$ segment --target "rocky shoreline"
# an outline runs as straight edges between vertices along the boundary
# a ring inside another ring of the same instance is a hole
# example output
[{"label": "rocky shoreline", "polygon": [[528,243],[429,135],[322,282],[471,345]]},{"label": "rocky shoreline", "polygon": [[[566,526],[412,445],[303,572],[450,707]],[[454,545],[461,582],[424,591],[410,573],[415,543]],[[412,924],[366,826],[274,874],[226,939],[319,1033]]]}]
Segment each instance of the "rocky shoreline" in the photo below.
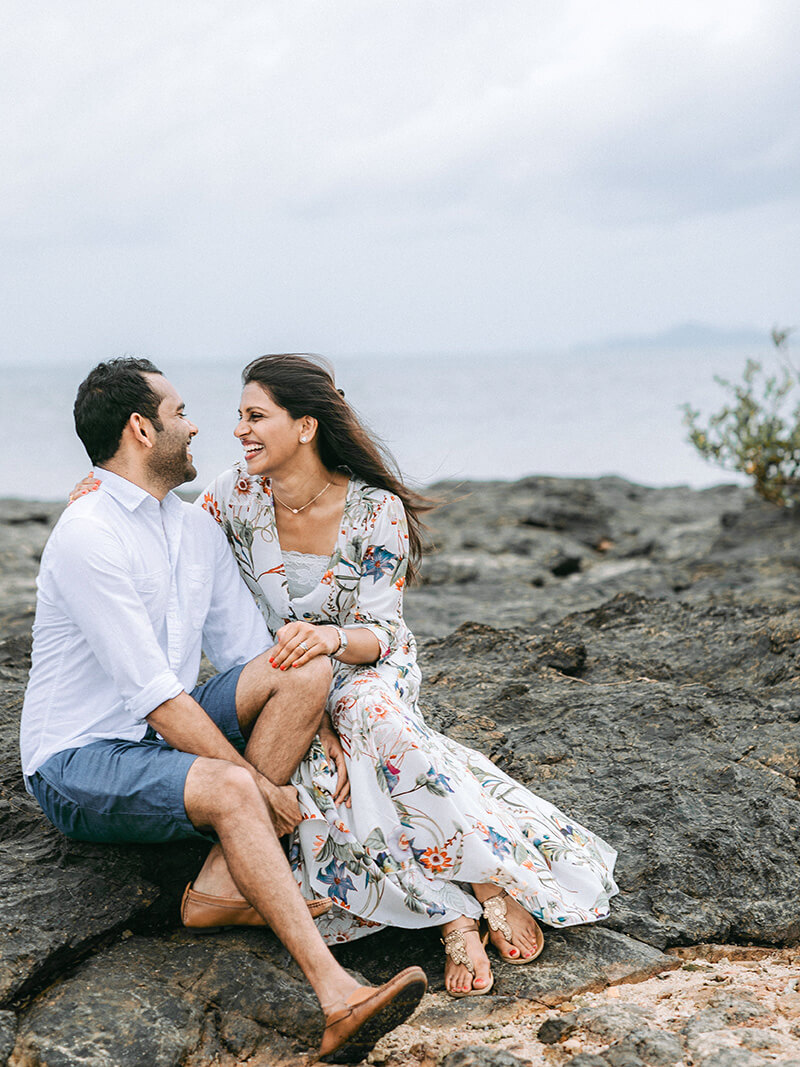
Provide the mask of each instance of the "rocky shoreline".
[{"label": "rocky shoreline", "polygon": [[[788,975],[800,952],[800,703],[800,517],[774,509],[740,487],[650,489],[618,479],[535,479],[439,485],[431,492],[449,502],[432,514],[421,584],[408,593],[407,615],[420,641],[425,715],[432,724],[489,755],[503,768],[598,832],[618,849],[621,893],[606,924],[574,930],[546,931],[547,950],[531,968],[496,965],[493,995],[454,1003],[441,992],[442,951],[434,933],[385,931],[338,950],[345,964],[375,982],[405,963],[421,962],[431,979],[431,992],[412,1021],[378,1046],[371,1059],[388,1066],[540,1063],[592,1067],[682,1063],[716,1067],[800,1063],[800,994]],[[18,715],[25,685],[37,561],[60,506],[0,500],[0,853],[0,1060],[16,1067],[279,1064],[300,1063],[319,1035],[320,1016],[301,975],[272,935],[255,930],[193,938],[177,928],[177,900],[202,855],[200,848],[110,848],[69,843],[49,828],[20,781],[16,744]],[[751,965],[760,968],[758,981],[741,977]],[[662,1000],[683,1008],[664,1013]]]}]

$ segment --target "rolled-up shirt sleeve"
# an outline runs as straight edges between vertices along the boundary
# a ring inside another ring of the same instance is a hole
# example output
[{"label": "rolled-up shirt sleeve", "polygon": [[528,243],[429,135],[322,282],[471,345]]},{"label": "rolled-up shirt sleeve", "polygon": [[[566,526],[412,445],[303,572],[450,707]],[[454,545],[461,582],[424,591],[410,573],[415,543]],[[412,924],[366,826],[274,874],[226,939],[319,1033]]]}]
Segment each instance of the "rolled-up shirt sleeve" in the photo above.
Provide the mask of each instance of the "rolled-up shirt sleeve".
[{"label": "rolled-up shirt sleeve", "polygon": [[380,659],[386,658],[396,649],[398,634],[401,628],[403,608],[403,592],[408,564],[409,543],[405,511],[399,498],[390,496],[376,518],[367,546],[364,551],[354,613],[351,622],[370,629],[380,644]]},{"label": "rolled-up shirt sleeve", "polygon": [[136,583],[125,547],[110,527],[77,516],[58,529],[58,570],[51,575],[63,609],[82,637],[72,649],[65,647],[64,655],[86,656],[88,648],[100,666],[113,681],[129,714],[137,719],[143,719],[162,703],[178,695],[184,689],[158,642],[145,604]]}]

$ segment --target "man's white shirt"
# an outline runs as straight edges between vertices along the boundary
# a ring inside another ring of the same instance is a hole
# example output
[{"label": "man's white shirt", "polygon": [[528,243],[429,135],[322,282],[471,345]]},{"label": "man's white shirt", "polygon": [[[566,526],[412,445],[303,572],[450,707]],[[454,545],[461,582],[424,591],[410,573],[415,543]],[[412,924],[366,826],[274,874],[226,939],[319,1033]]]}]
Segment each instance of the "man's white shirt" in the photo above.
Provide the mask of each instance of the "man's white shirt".
[{"label": "man's white shirt", "polygon": [[141,740],[147,730],[146,716],[165,701],[196,685],[202,649],[220,672],[247,662],[273,644],[265,622],[242,580],[227,541],[210,515],[169,493],[162,502],[123,477],[100,470],[101,487],[65,509],[45,548],[38,579],[31,673],[23,707],[20,742],[23,772],[27,778],[53,754],[106,738]]}]

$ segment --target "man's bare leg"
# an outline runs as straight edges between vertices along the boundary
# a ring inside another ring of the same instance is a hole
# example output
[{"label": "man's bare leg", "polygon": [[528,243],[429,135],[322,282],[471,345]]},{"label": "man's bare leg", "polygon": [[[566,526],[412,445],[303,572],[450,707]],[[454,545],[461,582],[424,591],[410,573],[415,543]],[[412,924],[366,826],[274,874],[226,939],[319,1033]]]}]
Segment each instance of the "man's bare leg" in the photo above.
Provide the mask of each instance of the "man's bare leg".
[{"label": "man's bare leg", "polygon": [[244,769],[222,761],[200,757],[193,762],[186,780],[184,801],[188,818],[199,828],[212,827],[217,834],[229,869],[240,894],[250,901],[277,934],[300,966],[323,1006],[338,1002],[360,987],[336,961],[322,940],[303,900],[273,826],[267,806],[252,776]]},{"label": "man's bare leg", "polygon": [[[247,664],[240,675],[236,691],[237,714],[243,734],[248,739],[244,757],[272,782],[279,786],[286,785],[308,749],[319,727],[330,685],[331,671],[328,658],[318,657],[300,669],[283,672],[272,667],[266,652]],[[231,898],[240,896],[220,845],[214,844],[194,882],[194,890],[216,896]]]},{"label": "man's bare leg", "polygon": [[348,1063],[361,1062],[379,1038],[411,1015],[427,986],[425,974],[419,967],[407,968],[378,989],[360,985],[335,960],[308,913],[272,825],[272,819],[252,771],[232,763],[198,757],[190,767],[182,797],[188,814],[195,827],[215,829],[240,892],[250,899],[291,953],[316,993],[326,1020],[320,1052],[324,1057],[338,1050]]},{"label": "man's bare leg", "polygon": [[325,1017],[325,1028],[319,1052],[324,1057],[336,1052],[340,1062],[361,1062],[381,1037],[406,1019],[414,1011],[428,984],[423,971],[417,967],[406,968],[378,989],[361,985],[338,964],[322,940],[301,897],[273,827],[272,820],[255,776],[246,768],[223,761],[200,757],[191,765],[184,789],[184,805],[194,826],[215,829],[230,869],[241,893],[248,898],[269,923],[303,971],[318,998]]},{"label": "man's bare leg", "polygon": [[269,661],[267,652],[248,663],[241,673],[236,691],[237,714],[243,734],[248,739],[244,757],[275,784],[282,785],[288,782],[305,754],[318,730],[330,688],[332,673],[328,657],[317,657],[299,669],[283,671],[273,668]]}]

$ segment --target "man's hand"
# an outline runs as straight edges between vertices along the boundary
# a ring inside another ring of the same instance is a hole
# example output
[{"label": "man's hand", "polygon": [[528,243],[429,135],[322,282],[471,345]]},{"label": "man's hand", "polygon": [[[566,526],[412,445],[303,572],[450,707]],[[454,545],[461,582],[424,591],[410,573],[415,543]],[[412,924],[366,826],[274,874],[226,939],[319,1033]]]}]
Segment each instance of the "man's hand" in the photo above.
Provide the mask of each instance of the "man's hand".
[{"label": "man's hand", "polygon": [[338,776],[334,803],[338,805],[344,803],[347,807],[351,807],[350,786],[344,753],[340,740],[333,727],[327,711],[322,720],[319,730],[319,737],[326,755],[329,765],[335,766]]},{"label": "man's hand", "polygon": [[267,803],[272,818],[276,833],[279,837],[289,833],[298,825],[302,818],[298,800],[298,794],[296,788],[290,785],[277,786],[262,775],[258,775],[258,785]]}]

